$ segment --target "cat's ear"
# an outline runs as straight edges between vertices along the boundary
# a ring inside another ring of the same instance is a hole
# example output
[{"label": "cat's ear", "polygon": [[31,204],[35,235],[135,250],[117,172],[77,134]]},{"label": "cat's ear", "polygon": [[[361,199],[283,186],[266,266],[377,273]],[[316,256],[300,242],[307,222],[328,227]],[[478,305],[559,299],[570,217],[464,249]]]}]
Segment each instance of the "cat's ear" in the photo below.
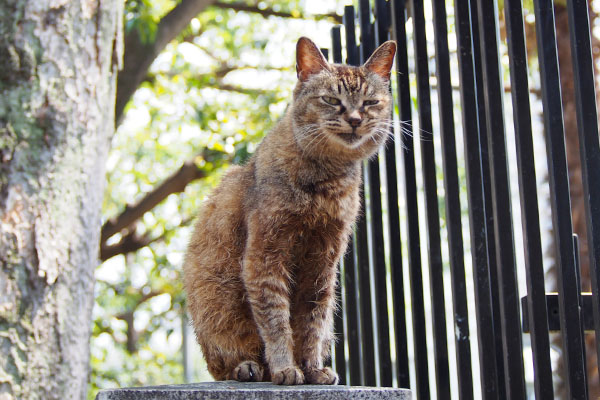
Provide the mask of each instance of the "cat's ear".
[{"label": "cat's ear", "polygon": [[306,81],[310,76],[319,72],[325,69],[329,70],[329,64],[317,46],[309,39],[305,37],[301,37],[297,42],[296,51],[296,66],[298,79],[301,81]]},{"label": "cat's ear", "polygon": [[396,42],[391,40],[385,42],[377,48],[364,65],[365,68],[387,80],[390,80],[390,74],[396,50]]}]

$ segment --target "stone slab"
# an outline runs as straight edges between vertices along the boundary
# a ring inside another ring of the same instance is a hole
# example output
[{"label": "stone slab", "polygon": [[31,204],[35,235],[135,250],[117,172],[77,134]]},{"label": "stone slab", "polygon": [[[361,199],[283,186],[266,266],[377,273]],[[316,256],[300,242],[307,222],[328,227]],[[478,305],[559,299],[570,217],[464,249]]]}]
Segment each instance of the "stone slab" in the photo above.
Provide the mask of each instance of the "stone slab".
[{"label": "stone slab", "polygon": [[151,386],[145,387],[101,390],[95,400],[248,400],[359,400],[407,400],[412,399],[411,391],[407,389],[381,388],[377,387],[316,385],[282,386],[265,383],[242,383],[235,381],[223,381],[177,385]]}]

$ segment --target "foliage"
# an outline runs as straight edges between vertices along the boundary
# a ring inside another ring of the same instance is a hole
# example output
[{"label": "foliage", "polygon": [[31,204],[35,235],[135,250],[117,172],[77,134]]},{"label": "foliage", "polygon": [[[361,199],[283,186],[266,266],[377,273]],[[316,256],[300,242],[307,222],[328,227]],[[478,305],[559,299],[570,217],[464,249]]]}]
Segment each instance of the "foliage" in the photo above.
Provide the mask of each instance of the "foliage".
[{"label": "foliage", "polygon": [[[253,152],[262,137],[282,114],[290,97],[295,80],[294,65],[295,40],[306,32],[322,33],[318,37],[310,34],[320,45],[328,46],[330,22],[264,17],[257,13],[239,12],[225,8],[213,7],[202,12],[155,60],[144,83],[140,86],[127,107],[125,117],[114,136],[107,166],[107,188],[103,206],[105,221],[118,215],[168,177],[186,161],[191,160],[206,173],[206,178],[194,181],[180,194],[173,193],[155,208],[147,213],[130,229],[154,239],[151,244],[136,252],[111,258],[98,267],[91,351],[92,370],[89,397],[93,398],[100,388],[184,382],[181,351],[184,301],[180,272],[184,252],[194,214],[209,191],[218,181],[220,175],[230,163],[241,163]],[[126,5],[125,30],[137,29],[144,41],[152,41],[158,21],[178,2],[161,0],[127,0]],[[313,6],[292,2],[259,2],[258,7],[299,13]],[[203,368],[197,368],[193,380],[210,380]],[[117,242],[126,231],[109,238],[109,244]],[[324,12],[337,11],[333,5]]]}]

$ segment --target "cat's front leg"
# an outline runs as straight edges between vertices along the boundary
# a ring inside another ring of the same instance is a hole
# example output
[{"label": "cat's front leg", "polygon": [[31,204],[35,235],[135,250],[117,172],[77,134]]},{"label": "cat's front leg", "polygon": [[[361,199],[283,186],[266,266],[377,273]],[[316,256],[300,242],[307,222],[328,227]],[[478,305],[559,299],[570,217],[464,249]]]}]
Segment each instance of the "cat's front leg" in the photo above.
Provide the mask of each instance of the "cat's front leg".
[{"label": "cat's front leg", "polygon": [[333,337],[333,313],[335,309],[335,289],[337,274],[337,261],[336,252],[329,251],[320,255],[317,261],[307,263],[299,274],[295,304],[296,308],[293,318],[293,326],[296,345],[296,359],[300,365],[307,383],[316,384],[337,384],[339,380],[338,376],[332,369],[323,366],[323,360],[329,356],[329,350]]},{"label": "cat's front leg", "polygon": [[294,361],[292,331],[290,324],[290,299],[289,301],[291,259],[289,242],[282,230],[268,225],[269,218],[255,215],[249,219],[248,228],[248,235],[243,263],[242,275],[255,321],[262,339],[265,345],[265,356],[270,372],[272,382],[276,384],[292,385],[304,383],[304,376],[302,372]]}]

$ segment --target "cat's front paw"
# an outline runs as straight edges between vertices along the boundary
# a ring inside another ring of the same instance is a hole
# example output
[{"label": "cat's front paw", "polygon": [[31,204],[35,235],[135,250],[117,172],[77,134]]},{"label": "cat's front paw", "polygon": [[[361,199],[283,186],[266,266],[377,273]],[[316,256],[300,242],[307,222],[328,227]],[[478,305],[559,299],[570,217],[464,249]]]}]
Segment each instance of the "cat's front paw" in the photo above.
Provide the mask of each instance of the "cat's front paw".
[{"label": "cat's front paw", "polygon": [[306,383],[313,384],[336,385],[339,381],[338,374],[328,367],[326,367],[321,369],[317,368],[309,368],[304,370],[304,374]]},{"label": "cat's front paw", "polygon": [[294,366],[290,366],[281,370],[275,371],[271,374],[271,379],[274,384],[283,385],[299,385],[304,383],[304,375],[299,368]]}]

